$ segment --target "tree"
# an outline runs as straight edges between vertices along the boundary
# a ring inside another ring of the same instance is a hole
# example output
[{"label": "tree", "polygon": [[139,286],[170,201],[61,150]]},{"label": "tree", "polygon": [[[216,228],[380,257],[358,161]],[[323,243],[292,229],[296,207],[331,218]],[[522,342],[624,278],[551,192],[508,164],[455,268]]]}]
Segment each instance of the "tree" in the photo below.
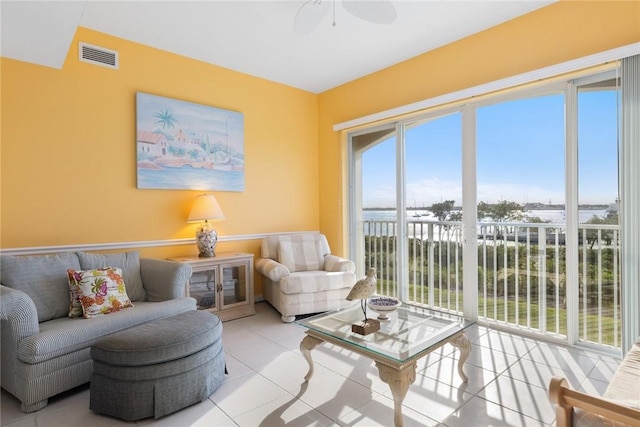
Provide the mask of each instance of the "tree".
[{"label": "tree", "polygon": [[192,149],[187,153],[189,158],[193,160],[197,160],[198,159],[200,155],[200,151],[196,149]]},{"label": "tree", "polygon": [[459,211],[451,212],[448,219],[450,221],[461,221],[463,220],[463,216],[462,211],[458,210]]},{"label": "tree", "polygon": [[[602,217],[595,215],[589,220],[585,223],[587,224],[604,225],[608,224],[615,225],[619,225],[618,218],[618,214],[615,212],[608,212],[606,217]],[[586,236],[587,244],[589,244],[592,250],[594,245],[598,240],[598,230],[592,229],[587,229]],[[613,230],[602,230],[600,233],[601,238],[607,245],[611,244],[613,237]]]},{"label": "tree", "polygon": [[[462,215],[461,211],[451,212],[455,206],[455,200],[446,200],[446,201],[438,203],[433,204],[430,209],[432,213],[436,216],[439,221],[445,221],[449,222],[454,221],[462,221]],[[442,234],[443,230],[449,230],[453,228],[453,224],[446,224],[439,227],[438,226],[439,240],[442,240]]]},{"label": "tree", "polygon": [[177,120],[169,110],[158,112],[152,116],[158,119],[156,123],[161,125],[163,130],[169,128],[173,128]]},{"label": "tree", "polygon": [[447,200],[439,203],[434,203],[430,209],[432,213],[436,216],[439,221],[444,221],[448,220],[452,210],[454,208],[455,200]]},{"label": "tree", "polygon": [[522,219],[524,215],[522,206],[519,203],[503,200],[496,204],[489,204],[482,201],[478,204],[477,210],[478,218],[489,218],[496,222],[513,221],[517,221]]},{"label": "tree", "polygon": [[544,220],[538,216],[528,216],[524,219],[526,219],[526,222],[531,223],[539,224],[544,223],[548,223],[551,221],[549,220]]}]

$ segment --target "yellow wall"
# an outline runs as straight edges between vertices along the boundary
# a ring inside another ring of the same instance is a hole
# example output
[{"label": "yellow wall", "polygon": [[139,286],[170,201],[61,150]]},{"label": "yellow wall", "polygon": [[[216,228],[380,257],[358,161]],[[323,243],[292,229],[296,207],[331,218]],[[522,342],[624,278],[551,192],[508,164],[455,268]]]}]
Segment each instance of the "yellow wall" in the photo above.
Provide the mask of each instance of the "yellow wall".
[{"label": "yellow wall", "polygon": [[[640,41],[640,2],[581,2],[563,1],[324,93],[316,95],[81,28],[77,32],[62,71],[1,58],[1,166],[0,247],[4,249],[38,246],[86,244],[191,238],[197,226],[184,223],[196,191],[136,190],[135,154],[135,91],[139,91],[242,112],[245,122],[246,186],[244,193],[222,192],[215,193],[228,219],[215,225],[221,237],[283,231],[320,230],[326,234],[335,253],[344,254],[346,242],[343,238],[345,167],[344,134],[333,132],[333,124],[613,48]],[[120,69],[116,71],[77,61],[78,40],[120,52]],[[158,257],[174,256],[196,252],[192,245],[140,249],[143,255]],[[246,251],[258,254],[259,239],[219,243],[219,251]],[[256,294],[261,294],[260,279],[256,279]]]},{"label": "yellow wall", "polygon": [[338,172],[344,169],[346,150],[344,133],[332,131],[334,124],[512,76],[640,41],[640,1],[562,1],[443,47],[323,93],[319,97],[320,118],[319,122],[320,154],[320,229],[325,233],[335,249],[346,248],[343,226],[346,176]]},{"label": "yellow wall", "polygon": [[[193,238],[196,226],[185,221],[197,191],[137,190],[136,183],[135,95],[137,91],[238,111],[244,113],[246,174],[244,192],[214,192],[227,218],[215,224],[220,237],[282,231],[315,230],[319,228],[318,184],[317,95],[84,29],[80,27],[71,46],[62,71],[3,58],[1,64],[2,102],[1,155],[1,247],[5,249],[38,246],[86,244]],[[120,56],[120,69],[114,70],[77,61],[78,41],[117,50]],[[169,256],[195,252],[195,245],[142,250],[143,254]],[[259,241],[220,243],[218,251],[258,251]]]}]

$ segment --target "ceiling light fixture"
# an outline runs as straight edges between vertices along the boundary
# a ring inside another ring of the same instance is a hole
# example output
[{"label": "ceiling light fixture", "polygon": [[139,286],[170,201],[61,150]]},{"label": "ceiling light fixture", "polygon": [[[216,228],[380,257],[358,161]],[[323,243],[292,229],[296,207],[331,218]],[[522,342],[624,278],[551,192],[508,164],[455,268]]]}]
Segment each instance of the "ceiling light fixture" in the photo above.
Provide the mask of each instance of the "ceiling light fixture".
[{"label": "ceiling light fixture", "polygon": [[[312,33],[320,24],[331,9],[333,14],[332,26],[336,26],[336,0],[308,0],[301,6],[296,15],[294,22],[294,31],[297,36],[305,36]],[[359,18],[372,23],[381,24],[390,24],[396,20],[397,16],[396,10],[389,0],[341,0],[344,9],[351,14]]]}]

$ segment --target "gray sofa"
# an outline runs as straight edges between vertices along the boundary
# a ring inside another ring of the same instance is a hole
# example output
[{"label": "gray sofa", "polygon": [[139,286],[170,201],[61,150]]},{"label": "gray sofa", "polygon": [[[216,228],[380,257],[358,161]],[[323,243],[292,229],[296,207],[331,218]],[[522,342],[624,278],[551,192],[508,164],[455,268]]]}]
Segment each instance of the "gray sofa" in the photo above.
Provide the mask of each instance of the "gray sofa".
[{"label": "gray sofa", "polygon": [[[20,400],[22,412],[33,412],[46,407],[49,397],[90,381],[93,367],[90,351],[91,345],[102,337],[152,320],[169,317],[196,308],[195,300],[184,296],[184,288],[191,275],[191,267],[187,264],[154,259],[139,258],[138,252],[125,252],[105,255],[82,252],[62,252],[57,254],[37,256],[22,256],[0,255],[0,321],[1,387]],[[127,295],[135,307],[91,318],[69,317],[70,295],[66,270],[90,270],[102,267],[117,267],[122,269]]]}]

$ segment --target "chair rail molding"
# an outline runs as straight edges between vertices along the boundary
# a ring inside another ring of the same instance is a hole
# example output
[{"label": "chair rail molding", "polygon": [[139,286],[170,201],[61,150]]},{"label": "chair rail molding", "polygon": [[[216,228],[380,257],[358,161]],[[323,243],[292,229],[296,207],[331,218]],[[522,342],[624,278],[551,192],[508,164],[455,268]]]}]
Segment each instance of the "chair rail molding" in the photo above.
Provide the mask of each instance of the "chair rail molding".
[{"label": "chair rail molding", "polygon": [[[188,245],[195,245],[195,238],[183,238],[179,239],[152,240],[144,241],[119,242],[97,243],[92,243],[72,245],[41,246],[35,247],[11,248],[4,248],[0,249],[0,254],[7,255],[36,255],[60,252],[93,251],[130,249],[137,248]],[[319,231],[304,231],[280,232],[224,236],[218,238],[218,242],[226,242],[252,240],[260,240],[267,236],[272,235],[307,233],[319,233]]]}]

